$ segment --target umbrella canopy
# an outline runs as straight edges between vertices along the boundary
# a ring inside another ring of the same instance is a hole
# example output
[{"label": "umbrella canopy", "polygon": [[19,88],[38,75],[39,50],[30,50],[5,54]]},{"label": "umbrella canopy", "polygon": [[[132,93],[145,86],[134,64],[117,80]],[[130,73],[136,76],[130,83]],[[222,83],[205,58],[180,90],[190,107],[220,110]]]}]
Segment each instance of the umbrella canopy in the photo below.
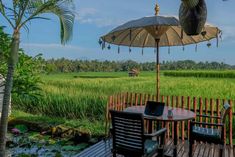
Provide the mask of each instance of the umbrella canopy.
[{"label": "umbrella canopy", "polygon": [[124,24],[117,27],[107,34],[101,37],[103,45],[107,42],[113,44],[120,46],[139,47],[143,48],[146,47],[152,47],[157,48],[157,53],[156,60],[157,64],[156,69],[157,75],[156,79],[157,83],[156,88],[157,95],[157,99],[159,102],[160,94],[160,76],[159,71],[160,73],[159,54],[159,47],[168,46],[166,47],[175,46],[182,46],[190,44],[194,44],[205,41],[208,41],[214,38],[218,38],[220,31],[217,27],[207,24],[205,26],[200,34],[196,36],[189,36],[184,32],[179,23],[178,19],[174,17],[164,16],[157,16],[159,8],[156,4],[155,11],[156,9],[156,16],[140,18],[140,19],[130,21]]},{"label": "umbrella canopy", "polygon": [[154,16],[150,17],[146,17],[131,21],[119,26],[110,32],[106,35],[100,38],[104,41],[112,44],[133,47],[156,47],[155,39],[160,39],[159,44],[160,47],[178,46],[182,46],[190,44],[194,44],[205,41],[208,41],[214,38],[216,38],[220,31],[218,28],[210,24],[206,24],[203,30],[200,35],[192,36],[188,36],[183,30],[179,24],[178,19],[174,17],[162,16]]}]

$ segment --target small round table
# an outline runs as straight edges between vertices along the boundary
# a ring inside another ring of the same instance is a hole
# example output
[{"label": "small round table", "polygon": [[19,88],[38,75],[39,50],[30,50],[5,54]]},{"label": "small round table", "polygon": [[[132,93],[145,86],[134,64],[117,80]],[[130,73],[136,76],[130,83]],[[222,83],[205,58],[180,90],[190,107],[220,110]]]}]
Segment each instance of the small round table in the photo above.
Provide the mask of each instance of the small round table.
[{"label": "small round table", "polygon": [[[196,115],[195,113],[189,110],[184,109],[180,108],[170,108],[167,106],[164,107],[164,110],[162,116],[152,116],[144,114],[145,108],[145,106],[131,106],[133,107],[129,107],[124,110],[126,112],[141,113],[143,114],[145,119],[158,121],[167,122],[173,122],[174,124],[174,144],[175,148],[173,152],[173,156],[176,157],[177,155],[177,147],[176,147],[178,142],[177,139],[177,123],[181,121],[185,121],[195,119]],[[172,109],[173,115],[172,117],[168,117],[168,110],[171,109]]]}]

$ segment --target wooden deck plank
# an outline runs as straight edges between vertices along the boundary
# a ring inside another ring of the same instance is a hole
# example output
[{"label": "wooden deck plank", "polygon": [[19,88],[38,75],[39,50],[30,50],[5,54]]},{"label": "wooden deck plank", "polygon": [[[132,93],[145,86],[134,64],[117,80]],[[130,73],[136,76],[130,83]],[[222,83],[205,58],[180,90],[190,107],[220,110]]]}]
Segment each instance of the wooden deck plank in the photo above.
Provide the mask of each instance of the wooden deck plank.
[{"label": "wooden deck plank", "polygon": [[[112,151],[111,153],[112,145],[112,140],[106,140],[108,141],[102,140],[96,144],[84,150],[74,157],[112,157]],[[193,155],[193,157],[219,157],[219,147],[218,145],[201,143],[195,143],[195,147]],[[179,141],[179,143],[177,146],[177,151],[178,157],[188,157],[188,142],[186,141]],[[166,148],[165,153],[168,156],[172,154],[173,152],[172,147],[173,149],[173,140],[171,139],[167,141],[165,148]],[[226,146],[224,152],[224,157],[235,157],[235,150],[229,146]],[[121,155],[117,155],[117,157],[124,157]]]}]

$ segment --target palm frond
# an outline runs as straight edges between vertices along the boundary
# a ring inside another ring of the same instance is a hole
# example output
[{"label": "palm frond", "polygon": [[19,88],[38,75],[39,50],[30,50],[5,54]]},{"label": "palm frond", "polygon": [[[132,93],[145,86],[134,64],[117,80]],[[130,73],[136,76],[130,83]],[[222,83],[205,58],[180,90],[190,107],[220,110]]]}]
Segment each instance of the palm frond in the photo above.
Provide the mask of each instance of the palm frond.
[{"label": "palm frond", "polygon": [[2,0],[0,0],[0,12],[3,14],[5,14],[5,11],[4,6],[2,2]]},{"label": "palm frond", "polygon": [[74,21],[75,17],[75,6],[72,0],[29,0],[27,11],[30,15],[29,18],[22,22],[22,25],[26,24],[27,22],[37,18],[44,19],[48,19],[40,17],[41,14],[47,13],[51,13],[57,16],[58,17],[60,21],[61,33],[60,38],[61,36],[61,42],[62,44],[66,44],[72,38]]}]

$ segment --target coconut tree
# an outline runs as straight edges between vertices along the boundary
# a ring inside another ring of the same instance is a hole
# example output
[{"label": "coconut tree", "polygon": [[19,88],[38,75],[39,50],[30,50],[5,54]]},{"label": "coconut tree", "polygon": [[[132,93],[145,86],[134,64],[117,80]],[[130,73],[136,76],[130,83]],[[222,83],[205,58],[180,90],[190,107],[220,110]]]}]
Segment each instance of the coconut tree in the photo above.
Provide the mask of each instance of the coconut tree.
[{"label": "coconut tree", "polygon": [[0,157],[5,156],[5,150],[7,127],[8,117],[10,97],[12,89],[13,83],[13,76],[14,72],[18,59],[18,54],[20,42],[20,33],[22,29],[29,31],[27,25],[34,20],[42,19],[47,20],[50,20],[45,16],[49,13],[56,15],[59,18],[61,31],[60,34],[62,44],[66,44],[70,40],[72,36],[74,20],[75,16],[75,6],[72,0],[11,0],[3,1],[5,0],[0,0],[0,18],[4,18],[12,29],[12,39],[9,52],[8,70],[7,74],[4,94],[2,111],[1,115],[0,132]]}]

